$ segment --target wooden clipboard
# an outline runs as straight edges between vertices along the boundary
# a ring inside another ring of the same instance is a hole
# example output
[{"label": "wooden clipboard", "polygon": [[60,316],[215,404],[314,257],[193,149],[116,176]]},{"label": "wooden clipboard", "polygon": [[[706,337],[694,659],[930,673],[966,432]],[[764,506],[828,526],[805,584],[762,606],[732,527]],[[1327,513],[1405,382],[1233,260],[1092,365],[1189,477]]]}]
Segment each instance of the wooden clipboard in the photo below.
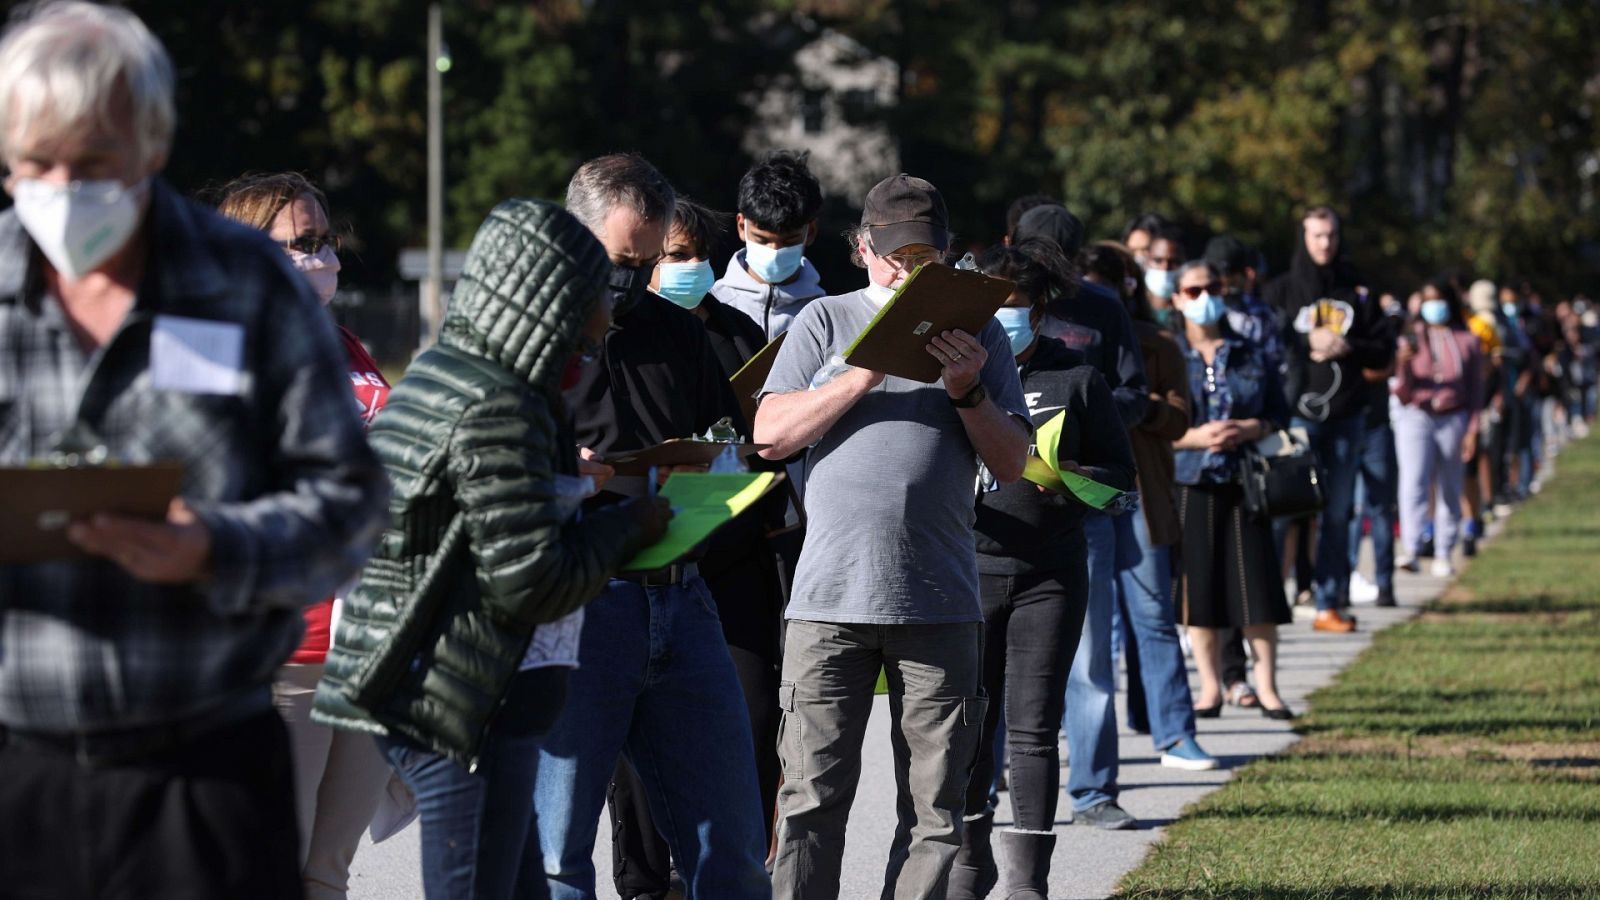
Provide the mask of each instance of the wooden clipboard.
[{"label": "wooden clipboard", "polygon": [[182,465],[162,463],[138,466],[26,467],[0,467],[0,496],[6,499],[0,507],[0,564],[21,564],[87,558],[86,554],[68,540],[65,529],[74,521],[100,512],[164,521],[171,501],[177,496],[183,475]]},{"label": "wooden clipboard", "polygon": [[697,439],[672,439],[649,448],[610,454],[597,461],[613,467],[618,475],[645,475],[651,467],[689,466],[708,466],[729,447],[735,447],[741,458],[750,456],[770,446],[770,444],[736,443],[709,441]]},{"label": "wooden clipboard", "polygon": [[925,383],[934,383],[941,377],[942,363],[925,349],[933,337],[947,330],[962,330],[976,337],[1014,290],[1014,283],[975,272],[927,263],[916,270],[843,354],[847,364]]},{"label": "wooden clipboard", "polygon": [[729,380],[747,422],[753,426],[758,403],[757,396],[763,388],[776,360],[780,348],[789,333],[785,331],[756,353]]}]

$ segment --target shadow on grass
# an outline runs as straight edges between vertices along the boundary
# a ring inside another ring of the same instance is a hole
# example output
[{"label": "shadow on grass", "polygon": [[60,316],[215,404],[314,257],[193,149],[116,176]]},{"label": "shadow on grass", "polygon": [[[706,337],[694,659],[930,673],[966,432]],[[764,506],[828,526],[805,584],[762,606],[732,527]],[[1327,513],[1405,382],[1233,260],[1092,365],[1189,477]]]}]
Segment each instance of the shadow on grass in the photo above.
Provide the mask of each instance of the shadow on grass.
[{"label": "shadow on grass", "polygon": [[1196,822],[1206,820],[1218,821],[1284,819],[1312,819],[1322,822],[1368,820],[1390,824],[1436,824],[1455,821],[1481,819],[1509,822],[1600,822],[1600,808],[1520,809],[1469,803],[1410,803],[1395,805],[1382,802],[1342,804],[1336,808],[1280,803],[1248,803],[1236,801],[1225,808],[1209,808],[1190,812],[1188,819]]},{"label": "shadow on grass", "polygon": [[1569,614],[1596,611],[1597,605],[1594,601],[1567,597],[1557,597],[1546,594],[1540,594],[1535,596],[1510,597],[1434,599],[1423,607],[1426,613],[1483,614]]},{"label": "shadow on grass", "polygon": [[1600,896],[1600,883],[1581,885],[1551,885],[1534,882],[1498,882],[1450,887],[1364,886],[1347,886],[1324,888],[1303,888],[1251,887],[1227,885],[1212,888],[1150,889],[1121,892],[1114,896],[1128,900],[1166,900],[1170,898],[1249,898],[1253,900],[1379,900],[1444,900],[1448,898],[1546,898],[1550,900],[1572,900]]}]

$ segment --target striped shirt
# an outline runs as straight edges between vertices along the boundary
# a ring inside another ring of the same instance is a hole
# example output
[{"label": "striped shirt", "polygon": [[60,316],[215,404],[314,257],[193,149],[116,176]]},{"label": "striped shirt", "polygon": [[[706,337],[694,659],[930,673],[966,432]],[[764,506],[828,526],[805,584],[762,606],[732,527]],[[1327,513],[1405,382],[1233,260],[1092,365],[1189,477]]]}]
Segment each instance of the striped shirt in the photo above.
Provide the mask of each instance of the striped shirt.
[{"label": "striped shirt", "polygon": [[[17,466],[64,449],[98,445],[123,463],[178,462],[185,467],[181,493],[212,534],[209,580],[188,586],[145,585],[104,559],[0,566],[0,723],[13,728],[57,732],[108,730],[181,720],[241,697],[260,696],[301,635],[301,608],[320,599],[357,572],[385,523],[386,482],[353,411],[344,360],[329,319],[282,253],[263,235],[223,219],[184,199],[158,178],[143,231],[148,254],[132,311],[100,350],[86,352],[74,337],[59,302],[44,291],[38,254],[12,211],[0,215],[0,466]],[[152,386],[151,339],[159,316],[238,325],[244,337],[235,392],[195,393]]]}]

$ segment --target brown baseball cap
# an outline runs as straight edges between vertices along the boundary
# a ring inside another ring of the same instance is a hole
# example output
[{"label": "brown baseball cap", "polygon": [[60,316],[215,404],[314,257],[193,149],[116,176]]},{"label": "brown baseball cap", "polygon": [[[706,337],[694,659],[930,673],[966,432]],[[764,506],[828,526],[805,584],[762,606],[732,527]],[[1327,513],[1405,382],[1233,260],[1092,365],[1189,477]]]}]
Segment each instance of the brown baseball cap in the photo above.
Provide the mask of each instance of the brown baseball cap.
[{"label": "brown baseball cap", "polygon": [[948,249],[949,237],[949,220],[946,206],[939,191],[928,181],[902,173],[883,180],[870,191],[865,202],[861,224],[866,228],[868,240],[875,253],[887,255],[912,244],[928,244],[941,251]]}]

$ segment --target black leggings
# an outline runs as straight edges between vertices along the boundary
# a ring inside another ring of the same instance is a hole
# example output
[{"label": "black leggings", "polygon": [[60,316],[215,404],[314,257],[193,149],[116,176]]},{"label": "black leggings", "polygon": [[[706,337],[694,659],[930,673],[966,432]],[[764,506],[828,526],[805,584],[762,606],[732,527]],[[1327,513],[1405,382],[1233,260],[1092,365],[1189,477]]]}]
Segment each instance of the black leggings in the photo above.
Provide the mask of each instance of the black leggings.
[{"label": "black leggings", "polygon": [[1053,828],[1060,791],[1060,772],[1057,736],[1062,724],[1066,685],[1081,634],[1088,599],[1084,557],[1080,544],[1076,568],[1016,576],[980,575],[980,590],[985,620],[983,683],[990,701],[965,804],[968,816],[987,812],[995,765],[994,739],[1003,702],[1010,767],[1009,784],[1017,829],[1047,832]]},{"label": "black leggings", "polygon": [[[781,769],[777,755],[777,733],[781,715],[778,703],[782,601],[774,558],[764,548],[745,553],[732,566],[713,568],[713,558],[702,564],[702,574],[717,604],[724,635],[746,702],[754,740],[754,753],[770,845]],[[614,883],[622,897],[664,896],[670,884],[670,857],[668,845],[652,824],[642,784],[625,761],[619,761],[608,795],[613,833]]]}]

